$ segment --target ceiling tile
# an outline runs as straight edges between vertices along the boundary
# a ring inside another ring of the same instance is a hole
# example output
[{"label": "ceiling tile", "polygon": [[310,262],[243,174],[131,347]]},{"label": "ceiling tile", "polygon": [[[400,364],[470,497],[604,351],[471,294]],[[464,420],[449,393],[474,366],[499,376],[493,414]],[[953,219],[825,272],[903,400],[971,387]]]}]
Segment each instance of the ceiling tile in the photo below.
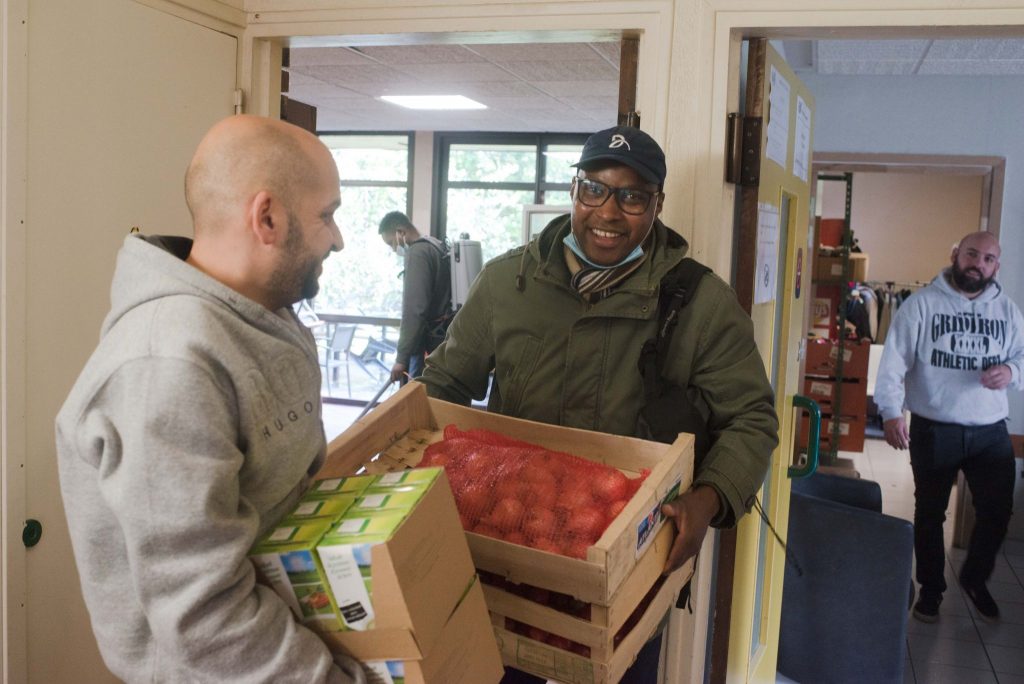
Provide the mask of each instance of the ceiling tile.
[{"label": "ceiling tile", "polygon": [[575,94],[586,96],[618,96],[619,86],[617,79],[606,81],[575,81],[571,80],[561,81],[533,81],[532,85],[544,92],[556,97]]},{"label": "ceiling tile", "polygon": [[849,40],[823,40],[817,42],[817,55],[819,62],[834,60],[867,61],[908,60],[917,61],[923,56],[931,40],[875,40],[871,41]]},{"label": "ceiling tile", "polygon": [[367,57],[381,63],[392,65],[423,64],[440,64],[470,62],[479,62],[484,61],[471,50],[461,45],[410,45],[408,46],[373,46],[353,48]]},{"label": "ceiling tile", "polygon": [[352,49],[343,47],[335,47],[333,48],[289,48],[289,57],[290,68],[298,66],[323,65],[346,65],[369,64],[373,62]]},{"label": "ceiling tile", "polygon": [[515,81],[515,77],[504,70],[490,63],[457,63],[440,65],[436,64],[411,64],[396,66],[397,69],[410,76],[433,83],[440,83],[457,84],[467,82]]},{"label": "ceiling tile", "polygon": [[846,60],[829,60],[818,63],[818,73],[828,75],[906,75],[913,74],[918,62],[914,61],[880,60],[850,59]]},{"label": "ceiling tile", "polygon": [[588,45],[612,65],[619,65],[621,61],[621,41],[609,42],[591,43]]},{"label": "ceiling tile", "polygon": [[557,61],[569,60],[574,61],[580,61],[593,60],[598,56],[588,43],[552,43],[548,44],[479,44],[471,45],[468,49],[493,62],[538,61],[552,60]]},{"label": "ceiling tile", "polygon": [[410,76],[386,66],[371,64],[360,66],[352,66],[326,65],[302,67],[302,73],[315,78],[323,82],[341,85],[358,84],[393,84],[397,82],[406,82],[411,80]]},{"label": "ceiling tile", "polygon": [[982,75],[1005,76],[1024,75],[1024,59],[1014,60],[935,60],[929,59],[922,64],[918,72],[921,75],[943,75],[947,76],[964,75]]},{"label": "ceiling tile", "polygon": [[536,61],[511,63],[507,62],[498,64],[513,71],[524,80],[531,81],[583,81],[618,80],[618,70],[600,58],[586,61]]},{"label": "ceiling tile", "polygon": [[992,60],[1024,60],[1024,40],[1016,39],[990,39],[988,40],[936,40],[928,52],[926,62],[935,59]]}]

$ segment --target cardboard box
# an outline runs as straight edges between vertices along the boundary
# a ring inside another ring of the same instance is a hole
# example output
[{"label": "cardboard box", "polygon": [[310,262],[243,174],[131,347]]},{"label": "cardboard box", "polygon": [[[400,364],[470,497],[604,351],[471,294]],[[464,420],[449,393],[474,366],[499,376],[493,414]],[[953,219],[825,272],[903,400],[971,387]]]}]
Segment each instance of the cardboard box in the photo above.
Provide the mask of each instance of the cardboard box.
[{"label": "cardboard box", "polygon": [[[634,478],[645,468],[651,472],[632,499],[583,559],[571,558],[471,533],[465,533],[476,568],[498,574],[512,582],[537,586],[578,597],[582,601],[607,606],[642,557],[665,522],[660,513],[661,504],[689,486],[692,480],[693,436],[684,433],[671,445],[583,430],[548,425],[484,412],[429,398],[422,383],[410,383],[330,443],[322,477],[342,476],[364,467],[370,472],[398,471],[418,465],[428,444],[442,440],[442,427],[453,423],[461,429],[485,428],[518,439],[615,467]],[[658,550],[655,561],[665,562],[667,550]]]},{"label": "cardboard box", "polygon": [[[867,405],[866,380],[858,379],[838,381],[834,377],[824,376],[809,376],[805,377],[803,394],[817,402],[823,413],[856,416],[867,415]],[[840,405],[836,406],[835,399],[838,388]],[[841,384],[841,388],[836,387]]]},{"label": "cardboard box", "polygon": [[849,281],[862,282],[868,280],[868,267],[869,259],[867,254],[861,253],[850,253],[849,258],[849,272],[844,276],[842,256],[825,256],[819,255],[815,257],[814,274],[813,280],[818,282],[837,281]]},{"label": "cardboard box", "polygon": [[380,661],[365,662],[375,672],[388,672],[387,678],[382,674],[369,680],[374,684],[393,684],[397,673],[404,677],[403,684],[485,684],[499,681],[503,675],[503,665],[489,624],[481,584],[477,580],[471,586],[463,599],[444,625],[436,645],[423,659]]},{"label": "cardboard box", "polygon": [[[808,340],[806,352],[805,375],[810,375],[822,377],[835,377],[838,363],[839,346],[835,343],[825,340]],[[851,341],[842,341],[843,358],[842,379],[866,379],[867,375],[871,344]]]},{"label": "cardboard box", "polygon": [[387,542],[375,544],[370,549],[370,577],[373,589],[371,600],[375,618],[373,630],[333,632],[321,635],[329,647],[340,649],[360,660],[423,660],[437,646],[445,625],[476,575],[446,476],[443,470]]},{"label": "cardboard box", "polygon": [[[838,418],[839,424],[839,437],[837,451],[862,452],[864,449],[866,416],[841,416]],[[820,438],[820,448],[824,450],[830,450],[832,439],[832,426],[833,416],[824,414],[823,413]],[[809,439],[809,425],[807,419],[802,419],[801,424],[800,438],[798,442],[798,448],[807,448]]]}]

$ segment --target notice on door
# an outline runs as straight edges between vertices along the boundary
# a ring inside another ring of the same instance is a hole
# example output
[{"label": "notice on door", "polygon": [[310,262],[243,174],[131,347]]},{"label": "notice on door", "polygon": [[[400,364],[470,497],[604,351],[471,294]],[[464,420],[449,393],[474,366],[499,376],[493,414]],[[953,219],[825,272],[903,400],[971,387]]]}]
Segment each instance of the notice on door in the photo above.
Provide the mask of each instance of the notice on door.
[{"label": "notice on door", "polygon": [[760,202],[758,206],[757,254],[755,278],[754,299],[754,304],[768,303],[775,300],[777,276],[777,256],[779,236],[779,209],[772,204]]},{"label": "notice on door", "polygon": [[770,81],[767,137],[765,155],[784,169],[786,168],[789,134],[790,102],[790,85],[786,79],[775,67],[771,65],[770,74]]},{"label": "notice on door", "polygon": [[793,174],[804,182],[807,182],[811,131],[811,109],[801,97],[797,94],[794,147]]}]

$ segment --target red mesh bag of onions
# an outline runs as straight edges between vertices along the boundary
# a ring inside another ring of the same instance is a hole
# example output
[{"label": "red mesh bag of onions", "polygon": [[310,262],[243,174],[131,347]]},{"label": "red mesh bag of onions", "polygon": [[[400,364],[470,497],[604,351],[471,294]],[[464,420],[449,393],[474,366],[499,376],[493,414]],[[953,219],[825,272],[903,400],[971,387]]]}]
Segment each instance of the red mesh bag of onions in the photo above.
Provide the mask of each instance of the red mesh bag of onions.
[{"label": "red mesh bag of onions", "polygon": [[637,490],[650,472],[645,469],[638,477],[630,478],[616,468],[511,438],[489,430],[477,429],[464,431],[451,424],[444,429],[444,438],[425,450],[420,466],[443,466],[450,481],[464,530],[575,558],[585,558],[587,548],[595,543]]}]

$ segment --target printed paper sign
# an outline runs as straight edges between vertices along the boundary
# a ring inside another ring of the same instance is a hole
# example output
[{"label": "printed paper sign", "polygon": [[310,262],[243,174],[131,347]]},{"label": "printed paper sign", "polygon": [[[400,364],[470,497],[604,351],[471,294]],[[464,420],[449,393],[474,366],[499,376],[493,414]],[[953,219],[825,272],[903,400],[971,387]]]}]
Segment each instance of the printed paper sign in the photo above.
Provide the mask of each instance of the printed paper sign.
[{"label": "printed paper sign", "polygon": [[754,304],[760,304],[774,301],[776,296],[778,236],[779,228],[779,213],[776,207],[768,203],[758,203],[757,257],[756,264],[754,298]]},{"label": "printed paper sign", "polygon": [[793,174],[804,182],[808,181],[808,165],[810,153],[811,123],[811,110],[801,96],[797,95],[796,102],[796,112],[793,169]]},{"label": "printed paper sign", "polygon": [[790,84],[773,65],[770,71],[770,88],[769,93],[766,156],[785,170],[786,167],[789,133],[790,99]]}]

